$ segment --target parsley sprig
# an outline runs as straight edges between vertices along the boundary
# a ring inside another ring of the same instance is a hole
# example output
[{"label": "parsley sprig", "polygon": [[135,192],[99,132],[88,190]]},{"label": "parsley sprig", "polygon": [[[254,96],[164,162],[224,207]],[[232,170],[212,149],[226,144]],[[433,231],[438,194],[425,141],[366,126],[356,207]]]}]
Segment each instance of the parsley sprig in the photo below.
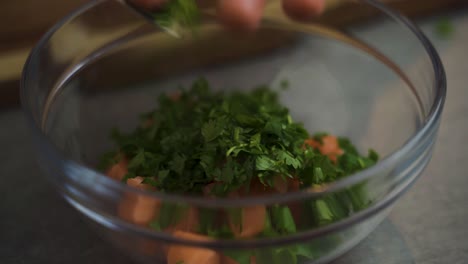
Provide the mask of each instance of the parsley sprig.
[{"label": "parsley sprig", "polygon": [[171,0],[166,3],[162,8],[163,9],[153,14],[155,23],[164,29],[169,33],[176,37],[180,37],[181,31],[185,29],[193,30],[200,21],[200,11],[195,0]]}]

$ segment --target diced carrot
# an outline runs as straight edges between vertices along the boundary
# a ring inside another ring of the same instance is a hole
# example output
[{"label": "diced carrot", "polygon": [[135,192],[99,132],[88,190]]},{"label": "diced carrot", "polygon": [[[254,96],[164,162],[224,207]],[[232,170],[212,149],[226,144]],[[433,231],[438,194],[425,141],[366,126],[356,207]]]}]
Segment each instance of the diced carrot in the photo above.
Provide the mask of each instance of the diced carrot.
[{"label": "diced carrot", "polygon": [[[220,264],[220,258],[219,254],[215,251],[210,249],[195,247],[186,246],[180,245],[172,245],[168,247],[167,260],[167,264],[177,264],[181,263],[188,264]],[[205,236],[189,232],[175,231],[173,234],[175,237],[183,239],[199,241],[211,241],[212,238]]]},{"label": "diced carrot", "polygon": [[321,137],[321,139],[322,143],[318,142],[313,139],[309,139],[305,140],[305,144],[317,149],[324,155],[327,155],[333,162],[337,162],[337,160],[338,156],[342,155],[344,152],[339,146],[338,140],[336,136],[328,135]]},{"label": "diced carrot", "polygon": [[251,256],[250,259],[250,264],[257,264],[256,257],[257,256]]},{"label": "diced carrot", "polygon": [[221,264],[239,264],[239,263],[231,258],[224,255],[221,255]]},{"label": "diced carrot", "polygon": [[335,162],[336,162],[338,156],[343,154],[343,150],[341,149],[340,149],[337,137],[328,135],[329,136],[324,136],[322,139],[323,144],[320,150],[322,154],[327,155],[328,155],[331,160]]},{"label": "diced carrot", "polygon": [[[253,205],[255,206],[250,206],[240,209],[240,219],[234,219],[238,216],[232,216],[228,215],[228,223],[231,230],[237,238],[245,238],[252,237],[263,231],[265,226],[266,210],[265,206],[261,205]],[[235,199],[241,195],[245,191],[241,190],[229,194],[228,197]],[[253,180],[251,184],[251,190],[254,195],[260,191],[255,190],[259,185],[263,186],[260,182],[257,187]]]},{"label": "diced carrot", "polygon": [[[212,224],[214,224],[216,226],[221,226],[226,220],[224,212],[221,210],[213,210],[210,212],[215,212],[215,214],[211,217],[214,217],[214,219],[212,219]],[[207,198],[211,199],[215,199],[216,197],[216,195],[212,193],[211,192],[216,185],[221,183],[217,182],[212,182],[214,183],[207,184],[203,189],[203,195]],[[199,224],[199,221],[197,221],[195,226],[194,227]]]},{"label": "diced carrot", "polygon": [[303,208],[303,204],[299,202],[289,202],[291,203],[287,203],[287,205],[290,210],[292,216],[296,224],[296,225],[302,223],[303,219],[302,218]]},{"label": "diced carrot", "polygon": [[[136,194],[127,193],[119,205],[118,212],[120,217],[123,219],[138,225],[146,226],[158,215],[161,206],[161,202],[152,197]],[[133,187],[138,188],[144,190],[154,190],[154,188],[149,185],[142,183],[144,177],[135,177],[127,180],[127,184]]]},{"label": "diced carrot", "polygon": [[172,225],[167,228],[166,231],[170,232],[175,231],[185,231],[190,232],[195,231],[199,224],[199,212],[197,208],[192,206],[187,209],[187,210],[181,218],[179,222]]},{"label": "diced carrot", "polygon": [[295,191],[299,190],[300,185],[300,181],[298,179],[292,178],[287,177],[287,178],[282,177],[278,175],[274,177],[274,189],[280,193],[285,193],[289,191]]},{"label": "diced carrot", "polygon": [[160,207],[160,202],[149,197],[145,197],[140,195],[127,195],[122,201],[119,206],[119,216],[123,219],[138,225],[146,226],[156,217]]},{"label": "diced carrot", "polygon": [[154,124],[154,122],[153,118],[149,118],[145,120],[144,120],[142,124],[141,125],[142,128],[148,128]]},{"label": "diced carrot", "polygon": [[306,139],[304,142],[304,144],[308,145],[313,148],[320,148],[321,146],[320,142],[317,141],[313,139]]},{"label": "diced carrot", "polygon": [[144,181],[144,177],[138,176],[134,178],[130,178],[126,180],[127,185],[140,189],[145,190],[155,190],[155,188],[150,185],[142,183]]},{"label": "diced carrot", "polygon": [[181,92],[179,91],[175,91],[177,92],[174,92],[170,94],[169,93],[169,97],[172,101],[176,102],[179,101],[181,96]]},{"label": "diced carrot", "polygon": [[165,244],[159,241],[155,241],[142,238],[142,239],[139,240],[132,243],[135,243],[135,247],[137,252],[132,252],[134,253],[156,258],[161,258],[161,256],[165,256],[167,254],[164,250]]},{"label": "diced carrot", "polygon": [[[302,220],[301,218],[303,209],[302,208],[302,202],[296,202],[291,202],[287,203],[287,204],[296,223],[298,223]],[[288,188],[289,191],[297,191],[301,188],[300,187],[301,182],[297,179],[293,179],[289,181]]]},{"label": "diced carrot", "polygon": [[286,193],[288,190],[289,180],[279,175],[278,175],[274,177],[273,184],[275,189],[280,193]]},{"label": "diced carrot", "polygon": [[233,196],[231,195],[235,193],[230,194],[230,197],[235,197],[241,195],[246,196],[260,196],[268,194],[276,193],[276,189],[271,187],[264,184],[257,178],[251,180],[250,186],[240,188],[237,193]]},{"label": "diced carrot", "polygon": [[121,157],[119,162],[113,165],[107,170],[105,174],[111,178],[116,180],[121,181],[123,178],[128,172],[128,161],[125,157]]},{"label": "diced carrot", "polygon": [[293,191],[297,191],[301,188],[300,187],[301,182],[297,179],[291,179],[289,182],[288,186],[288,190]]},{"label": "diced carrot", "polygon": [[250,184],[249,188],[245,188],[240,190],[240,194],[244,195],[244,194],[252,196],[258,196],[262,195],[267,194],[270,188],[268,188],[262,183],[260,181],[257,177],[250,182]]},{"label": "diced carrot", "polygon": [[204,186],[202,191],[205,196],[211,196],[211,192],[213,188],[214,188],[216,183],[212,183],[208,184]]},{"label": "diced carrot", "polygon": [[233,215],[228,218],[228,222],[231,230],[237,238],[247,238],[252,237],[262,232],[265,226],[266,210],[265,206],[261,205],[256,205],[254,206],[249,206],[241,209],[240,223],[238,223],[237,219],[233,219]]},{"label": "diced carrot", "polygon": [[214,187],[223,183],[219,182],[213,182],[211,183],[210,183],[205,186],[204,186],[202,191],[205,196],[211,198],[215,198],[216,196],[211,193]]}]

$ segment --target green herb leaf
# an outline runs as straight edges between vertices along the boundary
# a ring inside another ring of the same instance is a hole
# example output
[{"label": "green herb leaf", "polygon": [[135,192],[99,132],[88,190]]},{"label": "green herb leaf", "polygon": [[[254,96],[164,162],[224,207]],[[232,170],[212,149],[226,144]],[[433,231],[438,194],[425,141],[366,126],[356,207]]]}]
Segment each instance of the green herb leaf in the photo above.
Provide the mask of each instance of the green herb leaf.
[{"label": "green herb leaf", "polygon": [[179,28],[192,28],[199,23],[200,16],[200,12],[198,8],[197,3],[193,0],[171,0],[164,5],[162,10],[154,14],[155,23],[164,28],[168,30],[177,36]]},{"label": "green herb leaf", "polygon": [[150,177],[145,177],[142,182],[143,184],[147,184],[153,186],[153,187],[157,187],[159,186],[157,181],[154,178]]},{"label": "green herb leaf", "polygon": [[438,36],[442,38],[446,38],[450,37],[453,33],[455,29],[453,23],[447,18],[441,18],[436,24],[435,30]]},{"label": "green herb leaf", "polygon": [[180,175],[182,175],[184,170],[186,161],[187,159],[184,155],[178,154],[176,154],[174,158],[169,163],[169,165],[170,169]]},{"label": "green herb leaf", "polygon": [[128,166],[129,169],[133,169],[138,167],[140,166],[144,166],[145,162],[145,154],[143,149],[140,149],[136,155],[131,159],[128,165]]},{"label": "green herb leaf", "polygon": [[287,80],[282,80],[280,83],[280,88],[284,90],[288,89],[289,87],[289,81]]},{"label": "green herb leaf", "polygon": [[314,206],[316,211],[315,211],[318,223],[319,223],[319,225],[327,224],[331,222],[333,222],[334,218],[331,210],[328,205],[324,200],[319,199],[315,201]]},{"label": "green herb leaf", "polygon": [[277,230],[284,234],[292,234],[296,232],[296,225],[290,210],[287,206],[273,206],[271,209],[272,218],[274,222],[275,228]]},{"label": "green herb leaf", "polygon": [[275,154],[277,158],[277,159],[285,163],[286,165],[291,166],[295,169],[299,169],[302,165],[300,158],[296,157],[293,156],[290,152],[283,150],[278,150],[274,152],[276,153]]},{"label": "green herb leaf", "polygon": [[172,225],[176,224],[182,220],[186,215],[188,211],[189,207],[185,204],[163,203],[161,206],[159,214],[159,218],[156,223],[154,220],[151,224],[156,227],[159,227],[159,230],[163,230],[167,228]]},{"label": "green herb leaf", "polygon": [[162,170],[158,172],[158,181],[160,182],[164,182],[168,175],[169,175],[170,171],[168,170]]},{"label": "green herb leaf", "polygon": [[275,171],[276,162],[268,156],[266,155],[261,155],[256,158],[256,170],[261,171],[269,171],[267,170]]},{"label": "green herb leaf", "polygon": [[223,254],[237,262],[239,264],[251,264],[251,260],[250,262],[251,257],[253,254],[253,252],[249,250],[235,250],[231,251],[224,251]]},{"label": "green herb leaf", "polygon": [[307,244],[299,244],[294,247],[294,251],[297,256],[302,256],[307,258],[308,259],[314,259],[321,254],[318,252],[320,251],[319,247],[314,247]]},{"label": "green herb leaf", "polygon": [[211,120],[209,121],[203,125],[201,132],[206,142],[208,142],[212,141],[218,137],[221,133],[223,130],[223,128],[218,126],[218,125],[215,121]]}]

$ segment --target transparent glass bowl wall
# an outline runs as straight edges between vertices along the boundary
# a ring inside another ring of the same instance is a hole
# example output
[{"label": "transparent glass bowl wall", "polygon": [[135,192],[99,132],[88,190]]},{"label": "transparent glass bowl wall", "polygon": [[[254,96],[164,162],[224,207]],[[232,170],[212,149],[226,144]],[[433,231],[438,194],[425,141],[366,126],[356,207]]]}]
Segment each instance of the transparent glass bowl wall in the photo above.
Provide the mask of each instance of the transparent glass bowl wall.
[{"label": "transparent glass bowl wall", "polygon": [[[82,8],[63,20],[47,33],[33,51],[25,67],[21,90],[22,102],[29,119],[41,167],[63,196],[87,218],[109,240],[143,262],[164,261],[165,250],[169,244],[178,243],[207,247],[220,251],[254,251],[267,255],[274,249],[303,245],[314,249],[313,263],[329,261],[348,250],[369,234],[388,213],[392,205],[420,174],[430,158],[445,96],[445,78],[439,58],[428,41],[412,24],[373,1],[349,2],[372,15],[366,23],[335,24],[325,16],[309,23],[292,22],[278,12],[280,5],[278,1],[270,1],[259,32],[246,34],[227,30],[207,15],[194,35],[184,31],[182,38],[176,38],[158,29],[115,1],[96,1]],[[309,131],[324,131],[348,137],[364,152],[371,146],[384,157],[378,165],[317,191],[306,191],[284,195],[255,198],[211,200],[138,191],[111,180],[92,169],[101,154],[113,146],[108,136],[112,126],[128,131],[135,127],[139,113],[155,108],[157,94],[173,91],[180,85],[187,85],[200,76],[205,76],[215,89],[249,89],[266,83],[277,90],[283,80],[288,80],[289,89],[282,93],[282,101],[291,108],[292,117],[303,122]],[[168,233],[161,233],[123,220],[118,213],[119,204],[131,195],[169,203],[177,203],[202,210],[221,211],[229,207],[237,208],[254,204],[267,206],[312,203],[357,186],[365,184],[371,203],[368,208],[353,211],[347,219],[330,222],[316,229],[313,217],[304,216],[304,222],[297,234],[271,239],[254,239],[246,241],[212,241],[204,243],[177,238]],[[391,42],[385,37],[386,33],[396,36]]]}]

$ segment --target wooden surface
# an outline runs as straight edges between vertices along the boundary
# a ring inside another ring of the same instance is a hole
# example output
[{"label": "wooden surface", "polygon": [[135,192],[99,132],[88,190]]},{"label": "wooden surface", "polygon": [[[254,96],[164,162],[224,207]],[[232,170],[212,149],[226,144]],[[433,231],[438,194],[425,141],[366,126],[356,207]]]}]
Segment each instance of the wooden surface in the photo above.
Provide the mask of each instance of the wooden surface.
[{"label": "wooden surface", "polygon": [[[39,1],[35,0],[21,0],[17,1],[0,1],[0,16],[3,23],[0,23],[0,108],[8,106],[17,105],[18,101],[18,94],[19,78],[21,74],[22,68],[30,49],[42,34],[62,17],[89,0],[43,0]],[[468,0],[384,0],[388,4],[409,16],[414,17],[433,14],[435,12],[440,12],[445,10],[468,6]],[[358,21],[372,16],[373,14],[369,9],[361,8],[363,6],[351,3],[343,4],[343,0],[327,0],[329,5],[329,11],[323,16],[322,20],[329,24],[337,26]],[[258,47],[254,47],[251,51],[245,49],[241,52],[237,53],[239,56],[249,54],[254,50],[258,51]],[[209,52],[203,55],[208,56]]]},{"label": "wooden surface", "polygon": [[0,16],[1,20],[0,27],[0,51],[4,51],[11,48],[15,49],[19,46],[30,46],[32,41],[36,40],[41,35],[56,22],[62,17],[83,4],[91,0],[4,0],[0,2]]}]

